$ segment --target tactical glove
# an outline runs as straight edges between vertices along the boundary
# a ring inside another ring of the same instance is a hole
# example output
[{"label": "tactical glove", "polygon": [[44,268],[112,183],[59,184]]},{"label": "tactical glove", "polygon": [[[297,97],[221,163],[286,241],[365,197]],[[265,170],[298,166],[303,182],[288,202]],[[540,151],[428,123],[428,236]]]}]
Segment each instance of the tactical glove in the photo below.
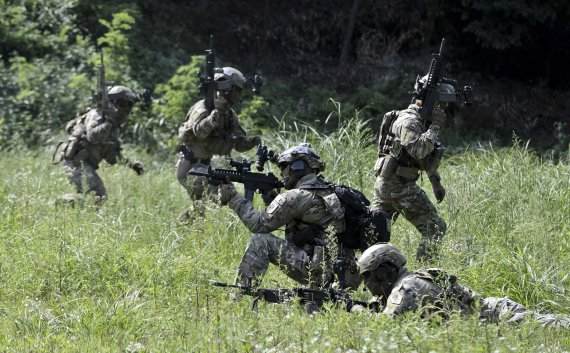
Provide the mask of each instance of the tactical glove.
[{"label": "tactical glove", "polygon": [[122,121],[120,115],[113,111],[112,113],[104,113],[104,117],[105,121],[109,122],[113,127],[120,127]]},{"label": "tactical glove", "polygon": [[238,194],[238,193],[235,187],[231,181],[227,177],[226,179],[226,183],[222,184],[219,185],[218,191],[218,195],[221,205],[225,205]]},{"label": "tactical glove", "polygon": [[142,163],[138,161],[136,161],[132,163],[131,167],[136,173],[136,174],[140,176],[141,175],[144,173],[144,167]]},{"label": "tactical glove", "polygon": [[227,99],[224,97],[220,95],[214,101],[214,105],[215,109],[221,112],[225,112],[229,111],[231,107]]},{"label": "tactical glove", "polygon": [[212,123],[215,127],[219,127],[222,125],[223,119],[223,115],[220,111],[216,110],[213,110],[210,114],[211,121]]},{"label": "tactical glove", "polygon": [[440,203],[444,200],[446,193],[445,189],[441,184],[439,175],[434,175],[429,178],[432,185],[432,189],[438,203]]},{"label": "tactical glove", "polygon": [[252,146],[256,146],[260,144],[261,144],[261,140],[260,136],[255,136],[251,138],[250,141],[252,145]]},{"label": "tactical glove", "polygon": [[433,125],[438,127],[441,128],[444,126],[446,119],[446,115],[444,111],[438,107],[433,110],[431,118],[432,124]]},{"label": "tactical glove", "polygon": [[276,198],[277,194],[278,195],[276,191],[275,190],[271,190],[269,191],[261,194],[261,197],[266,207],[267,206]]}]

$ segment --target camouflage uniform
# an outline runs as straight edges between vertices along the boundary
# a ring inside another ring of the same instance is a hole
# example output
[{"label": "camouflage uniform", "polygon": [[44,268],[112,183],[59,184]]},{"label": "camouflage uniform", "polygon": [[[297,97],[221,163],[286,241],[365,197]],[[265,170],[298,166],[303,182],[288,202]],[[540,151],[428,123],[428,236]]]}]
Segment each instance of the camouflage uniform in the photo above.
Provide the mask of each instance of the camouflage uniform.
[{"label": "camouflage uniform", "polygon": [[[385,305],[382,313],[394,318],[409,311],[415,311],[422,315],[438,314],[445,317],[453,310],[469,315],[478,310],[480,319],[492,322],[505,321],[511,323],[520,323],[527,318],[534,318],[544,326],[570,328],[570,317],[562,315],[546,314],[540,314],[529,310],[520,304],[506,298],[491,297],[482,299],[470,289],[459,284],[456,277],[443,270],[433,268],[411,272],[407,271],[405,266],[407,259],[396,247],[389,243],[378,243],[365,250],[358,261],[359,273],[364,279],[365,284],[374,295],[382,296],[381,304]],[[352,311],[363,311],[363,307],[355,307]]]},{"label": "camouflage uniform", "polygon": [[[316,242],[300,244],[294,238],[297,233],[313,225],[327,229],[323,233],[334,234],[344,230],[344,210],[333,190],[319,177],[312,173],[302,177],[292,189],[280,194],[261,212],[254,209],[252,203],[241,196],[235,196],[228,202],[228,206],[233,209],[249,230],[255,233],[250,239],[238,269],[236,281],[244,285],[250,285],[249,280],[253,279],[255,284],[260,281],[271,263],[280,267],[286,275],[298,282],[316,287],[322,286],[331,277],[330,268],[325,264],[328,259],[326,244],[328,235],[321,234]],[[355,265],[345,274],[347,285],[356,288],[359,282],[354,260],[354,251],[346,249],[343,254]],[[285,240],[269,233],[285,225]]]},{"label": "camouflage uniform", "polygon": [[438,137],[436,129],[428,128],[418,112],[419,106],[412,104],[406,110],[400,111],[397,118],[392,126],[391,131],[394,135],[393,147],[388,155],[380,154],[375,165],[375,171],[376,179],[371,209],[379,209],[387,213],[391,218],[400,213],[412,223],[421,234],[422,239],[418,248],[418,258],[424,258],[435,246],[435,242],[441,240],[445,233],[447,228],[445,221],[439,216],[435,207],[426,194],[416,183],[422,170],[426,172],[430,180],[440,180],[437,170],[439,160],[432,159],[432,153]]},{"label": "camouflage uniform", "polygon": [[[116,164],[121,150],[119,137],[120,131],[120,127],[116,120],[111,117],[106,118],[101,116],[96,109],[91,109],[87,113],[71,122],[68,126],[68,131],[71,135],[67,142],[60,146],[58,149],[63,155],[64,165],[64,169],[69,176],[70,183],[75,186],[78,193],[88,192],[92,192],[99,198],[104,198],[107,193],[102,180],[96,171],[101,161],[105,160],[110,164]],[[88,186],[86,191],[82,182],[86,181]]]},{"label": "camouflage uniform", "polygon": [[179,137],[186,150],[180,153],[180,158],[176,165],[176,175],[179,182],[187,191],[192,199],[201,199],[206,185],[205,177],[197,177],[188,175],[190,171],[206,172],[214,155],[229,155],[233,149],[242,152],[250,149],[259,143],[259,139],[247,137],[237,118],[236,112],[232,109],[223,112],[218,110],[208,111],[205,105],[205,100],[201,100],[192,106],[187,114],[185,123],[179,128]]},{"label": "camouflage uniform", "polygon": [[408,311],[420,311],[427,313],[441,310],[443,306],[448,309],[454,309],[466,314],[471,314],[475,308],[479,307],[481,320],[492,322],[504,321],[510,323],[521,323],[528,318],[533,318],[546,327],[563,327],[570,328],[570,318],[562,315],[548,314],[539,314],[508,298],[489,297],[480,299],[472,290],[456,283],[450,282],[444,285],[437,285],[437,278],[430,273],[442,271],[435,269],[429,269],[412,272],[406,272],[399,278],[387,300],[383,313],[393,317]]}]

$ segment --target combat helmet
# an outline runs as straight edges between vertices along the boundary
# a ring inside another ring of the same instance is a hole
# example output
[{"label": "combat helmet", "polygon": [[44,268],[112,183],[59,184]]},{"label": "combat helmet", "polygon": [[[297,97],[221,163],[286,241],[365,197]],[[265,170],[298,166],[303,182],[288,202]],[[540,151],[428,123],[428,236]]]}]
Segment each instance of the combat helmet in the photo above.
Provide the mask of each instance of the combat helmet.
[{"label": "combat helmet", "polygon": [[[457,93],[453,85],[448,83],[438,82],[437,87],[439,94],[439,102],[457,102]],[[414,87],[414,91],[418,97],[421,91],[425,90],[425,86],[428,78],[428,74],[416,80]]]},{"label": "combat helmet", "polygon": [[292,147],[286,150],[280,154],[277,160],[277,164],[281,167],[286,164],[290,164],[297,160],[301,160],[305,161],[310,168],[318,170],[319,172],[323,172],[326,166],[325,162],[321,161],[319,155],[311,148],[309,144],[304,143],[297,146]]},{"label": "combat helmet", "polygon": [[379,268],[383,264],[389,264],[399,269],[405,266],[407,259],[395,246],[390,243],[379,243],[370,247],[364,251],[358,260],[359,273],[361,274],[374,271]]},{"label": "combat helmet", "polygon": [[138,98],[133,91],[126,87],[121,85],[117,85],[111,87],[108,91],[108,97],[111,102],[115,103],[121,100],[123,100],[133,104],[137,102]]},{"label": "combat helmet", "polygon": [[223,67],[221,72],[215,73],[214,78],[216,82],[216,86],[218,90],[227,93],[235,86],[242,90],[247,81],[243,74],[238,70],[234,68],[230,67]]}]

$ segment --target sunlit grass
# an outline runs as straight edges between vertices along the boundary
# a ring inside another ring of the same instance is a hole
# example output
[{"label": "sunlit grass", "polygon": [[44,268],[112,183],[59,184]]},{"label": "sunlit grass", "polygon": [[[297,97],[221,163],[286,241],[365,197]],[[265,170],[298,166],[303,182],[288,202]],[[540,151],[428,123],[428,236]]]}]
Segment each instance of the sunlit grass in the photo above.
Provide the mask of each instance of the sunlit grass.
[{"label": "sunlit grass", "polygon": [[[89,198],[82,207],[59,207],[54,202],[60,194],[71,191],[60,166],[51,166],[49,151],[0,154],[0,350],[7,352],[319,352],[477,352],[540,351],[561,352],[570,350],[570,332],[543,329],[532,321],[519,327],[480,324],[476,318],[452,317],[450,321],[440,326],[410,314],[395,321],[366,314],[350,314],[334,308],[310,317],[296,304],[279,305],[260,303],[258,313],[251,310],[251,298],[231,298],[225,290],[208,286],[208,279],[231,281],[250,234],[231,210],[208,201],[205,218],[183,226],[175,221],[178,213],[188,206],[188,197],[174,179],[175,155],[170,160],[153,161],[153,156],[142,155],[149,172],[140,178],[123,166],[100,168],[110,199],[98,209]],[[447,199],[437,207],[449,224],[443,255],[436,265],[454,271],[461,281],[484,295],[508,296],[535,310],[570,313],[569,287],[570,239],[570,166],[539,159],[520,145],[505,150],[480,146],[447,158],[442,167],[442,180],[448,191]],[[372,196],[375,138],[359,120],[347,120],[339,130],[327,137],[307,127],[282,124],[273,138],[265,138],[270,147],[278,150],[308,140],[327,163],[326,179],[362,188],[366,195]],[[420,235],[402,218],[393,226],[393,241],[410,257],[410,268],[417,268],[413,255]],[[272,266],[263,282],[265,287],[287,287],[295,284]],[[429,182],[425,178],[419,182],[431,196]],[[358,292],[358,297],[368,298],[367,292]],[[258,195],[255,204],[262,207]]]}]

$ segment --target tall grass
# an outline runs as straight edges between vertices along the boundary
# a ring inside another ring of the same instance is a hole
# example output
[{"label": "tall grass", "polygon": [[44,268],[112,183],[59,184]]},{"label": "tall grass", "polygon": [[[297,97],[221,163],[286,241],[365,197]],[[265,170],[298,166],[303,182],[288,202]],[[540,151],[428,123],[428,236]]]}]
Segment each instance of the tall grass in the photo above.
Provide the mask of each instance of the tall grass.
[{"label": "tall grass", "polygon": [[[411,352],[445,352],[570,351],[570,332],[544,329],[532,321],[517,327],[480,324],[476,318],[452,317],[450,321],[439,325],[411,314],[395,321],[366,314],[350,314],[332,307],[311,317],[299,305],[259,303],[259,312],[252,311],[250,298],[229,296],[226,291],[209,286],[207,279],[232,280],[250,234],[230,209],[208,201],[205,217],[185,226],[176,222],[176,215],[187,206],[188,198],[174,178],[175,155],[168,161],[154,162],[152,156],[142,156],[150,171],[140,178],[123,166],[99,169],[109,191],[109,200],[99,208],[89,198],[82,207],[61,207],[53,201],[71,189],[60,167],[49,165],[49,151],[2,154],[0,166],[0,352]],[[504,149],[481,146],[447,158],[442,167],[442,178],[449,195],[437,208],[450,224],[441,259],[435,264],[455,272],[461,281],[486,296],[508,296],[535,310],[570,313],[569,282],[570,244],[570,166],[539,159],[522,145]],[[374,137],[358,119],[347,119],[337,131],[327,137],[306,126],[284,124],[267,140],[272,148],[281,149],[305,140],[311,143],[328,165],[325,175],[331,181],[357,186],[371,197],[374,180],[372,172],[375,156]],[[393,226],[393,242],[409,255],[410,268],[418,268],[412,255],[420,235],[402,218]],[[270,288],[296,285],[272,266],[262,284]],[[429,181],[419,180],[430,196]],[[358,297],[369,298],[369,292],[358,291]],[[256,195],[256,206],[262,206]]]}]

